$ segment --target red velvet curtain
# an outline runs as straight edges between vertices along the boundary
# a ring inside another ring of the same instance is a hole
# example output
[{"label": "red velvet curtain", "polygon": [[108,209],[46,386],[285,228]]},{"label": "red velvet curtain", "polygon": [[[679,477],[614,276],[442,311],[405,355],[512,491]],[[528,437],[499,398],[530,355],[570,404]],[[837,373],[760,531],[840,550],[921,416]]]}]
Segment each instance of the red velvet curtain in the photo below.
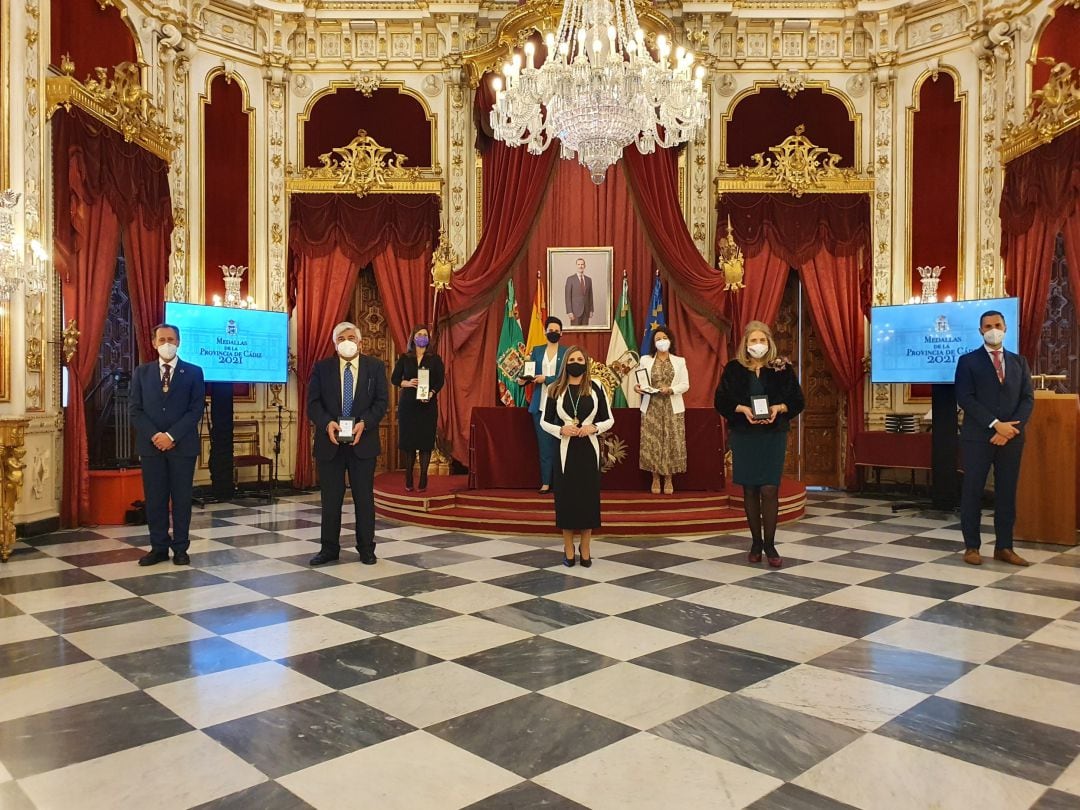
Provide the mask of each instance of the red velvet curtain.
[{"label": "red velvet curtain", "polygon": [[79,526],[89,515],[88,445],[83,397],[97,363],[116,263],[121,227],[117,216],[104,195],[94,194],[87,184],[83,155],[73,155],[68,165],[68,194],[61,199],[68,199],[70,233],[65,235],[65,249],[56,251],[57,267],[61,274],[65,314],[68,321],[74,319],[80,331],[77,351],[68,362],[68,406],[65,413],[64,474],[61,519],[63,527]]},{"label": "red velvet curtain", "polygon": [[465,265],[454,274],[453,285],[441,298],[437,343],[446,364],[446,385],[439,412],[439,434],[448,442],[451,455],[460,461],[468,459],[468,436],[472,407],[491,405],[496,385],[495,367],[503,301],[500,295],[534,225],[559,153],[553,148],[538,156],[530,155],[526,150],[495,143],[485,156],[483,166],[483,202],[484,230],[476,249]]},{"label": "red velvet curtain", "polygon": [[[1074,129],[1007,163],[1000,205],[1002,228],[1001,252],[1005,263],[1005,283],[1009,293],[1020,297],[1020,351],[1034,363],[1041,327],[1045,318],[1054,240],[1062,229],[1074,232],[1070,223],[1080,202],[1080,129]],[[1066,251],[1075,251],[1074,242],[1066,233]],[[1070,272],[1076,271],[1075,265],[1070,260]]]},{"label": "red velvet curtain", "polygon": [[[314,362],[332,353],[331,330],[348,313],[358,271],[371,262],[382,267],[388,317],[395,342],[414,325],[408,320],[424,310],[428,289],[420,268],[429,267],[433,241],[439,228],[439,200],[432,195],[370,195],[360,198],[346,194],[295,195],[291,201],[290,244],[290,297],[297,313],[297,390],[298,402],[297,457],[294,475],[295,486],[308,487],[315,481],[311,460],[311,428],[306,411],[307,385]],[[393,279],[392,273],[405,270],[409,277]],[[390,250],[392,258],[379,260]]]},{"label": "red velvet curtain", "polygon": [[297,378],[297,450],[293,485],[302,488],[310,486],[314,483],[312,456],[311,425],[308,419],[306,401],[308,383],[314,363],[332,352],[332,328],[344,319],[349,307],[359,268],[355,261],[342,250],[335,248],[328,253],[318,256],[300,255],[297,260]]},{"label": "red velvet curtain", "polygon": [[390,240],[383,252],[373,257],[372,264],[381,299],[395,345],[399,352],[404,351],[413,326],[425,325],[432,329],[432,312],[433,290],[430,284],[433,246],[429,240],[417,248],[408,248]]},{"label": "red velvet curtain", "polygon": [[[635,328],[643,325],[654,278],[655,265],[644,234],[633,208],[626,180],[619,171],[610,171],[606,182],[598,186],[591,181],[588,171],[573,161],[559,160],[533,230],[513,276],[523,334],[527,335],[537,283],[537,271],[547,284],[547,248],[552,247],[572,247],[588,245],[611,246],[613,250],[612,309],[618,304],[624,269],[629,283],[631,305]],[[605,360],[611,331],[598,332],[578,332],[565,336],[564,345],[580,345],[594,358]],[[547,290],[549,313],[561,313],[563,290]],[[677,350],[681,354],[681,342]]]},{"label": "red velvet curtain", "polygon": [[810,306],[810,313],[835,380],[847,394],[848,418],[845,477],[845,487],[852,488],[856,485],[854,445],[856,435],[863,430],[863,392],[866,300],[864,278],[865,268],[859,256],[836,256],[823,247],[814,258],[801,267],[800,273]]},{"label": "red velvet curtain", "polygon": [[78,349],[68,365],[69,385],[64,452],[64,481],[61,517],[64,526],[76,526],[87,517],[89,506],[87,446],[83,394],[97,361],[118,250],[123,233],[127,247],[126,270],[139,349],[144,358],[150,354],[150,330],[161,318],[173,221],[168,180],[168,167],[164,162],[78,110],[54,116],[55,263],[62,282],[66,320],[75,319],[80,335]]},{"label": "red velvet curtain", "polygon": [[1078,202],[1072,213],[1063,226],[1064,242],[1066,261],[1069,277],[1069,283],[1073,298],[1073,303],[1076,310],[1080,313],[1080,202]]},{"label": "red velvet curtain", "polygon": [[727,327],[727,320],[723,315],[725,300],[722,277],[700,254],[689,233],[682,215],[678,192],[678,153],[671,149],[659,149],[650,155],[641,155],[635,146],[624,149],[622,162],[634,198],[636,209],[656,260],[665,273],[665,278],[686,303],[701,314],[712,319],[718,326]]},{"label": "red velvet curtain", "polygon": [[131,299],[133,319],[139,353],[144,362],[152,359],[157,355],[152,343],[152,329],[164,320],[164,298],[168,277],[172,220],[148,218],[141,209],[125,227],[123,238],[125,251],[128,287]]},{"label": "red velvet curtain", "polygon": [[[773,251],[768,241],[762,243],[760,252],[752,255],[744,254],[744,288],[728,295],[728,314],[732,324],[728,343],[733,353],[748,323],[754,319],[773,325],[779,312],[791,266]],[[722,239],[726,239],[726,228],[717,228],[717,249]]]},{"label": "red velvet curtain", "polygon": [[790,267],[799,267],[816,257],[822,247],[835,256],[857,255],[867,250],[870,244],[870,219],[869,196],[864,194],[806,194],[799,198],[784,194],[725,193],[718,204],[717,241],[726,236],[726,219],[730,216],[736,241],[747,256],[755,256],[768,245],[774,255]]}]

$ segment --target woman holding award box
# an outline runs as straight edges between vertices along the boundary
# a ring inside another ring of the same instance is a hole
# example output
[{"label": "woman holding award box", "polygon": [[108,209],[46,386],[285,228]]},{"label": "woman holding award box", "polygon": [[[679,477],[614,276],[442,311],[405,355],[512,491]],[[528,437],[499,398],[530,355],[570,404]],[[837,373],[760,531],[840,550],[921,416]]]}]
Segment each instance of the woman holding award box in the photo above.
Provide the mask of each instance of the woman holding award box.
[{"label": "woman holding award box", "polygon": [[734,359],[727,364],[715,394],[715,406],[728,422],[728,436],[733,458],[733,481],[743,487],[745,511],[752,535],[752,546],[748,556],[749,562],[761,562],[763,549],[770,566],[780,568],[784,562],[774,546],[779,507],[779,487],[785,460],[789,424],[804,408],[803,394],[793,366],[787,359],[780,357],[770,327],[761,321],[750,321],[745,330]]},{"label": "woman holding award box", "polygon": [[436,394],[444,385],[444,368],[442,360],[431,350],[429,330],[424,326],[417,326],[412,330],[406,353],[399,355],[391,376],[392,385],[399,386],[398,409],[399,448],[403,452],[405,467],[405,487],[408,492],[414,489],[413,468],[419,452],[419,491],[425,491],[428,484],[428,470],[436,436],[437,414]]},{"label": "woman holding award box", "polygon": [[687,472],[687,457],[685,427],[685,407],[683,396],[690,387],[685,359],[671,353],[673,339],[667,327],[659,327],[653,334],[654,354],[642,356],[636,372],[647,383],[647,387],[640,383],[635,386],[636,392],[642,395],[640,408],[641,414],[639,468],[652,473],[651,492],[658,495],[661,491],[661,478],[663,494],[673,494],[673,475]]}]

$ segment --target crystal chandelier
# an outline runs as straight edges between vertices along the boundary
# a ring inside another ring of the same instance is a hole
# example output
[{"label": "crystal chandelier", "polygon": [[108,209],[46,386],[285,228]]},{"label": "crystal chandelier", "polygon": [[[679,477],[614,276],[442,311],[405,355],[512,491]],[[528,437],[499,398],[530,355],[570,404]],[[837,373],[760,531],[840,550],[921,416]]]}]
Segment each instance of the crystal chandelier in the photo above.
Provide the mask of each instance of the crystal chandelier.
[{"label": "crystal chandelier", "polygon": [[555,138],[561,140],[562,158],[577,157],[597,185],[603,182],[607,168],[617,162],[625,147],[634,142],[642,154],[651,154],[657,145],[666,148],[688,141],[705,123],[709,102],[701,84],[706,71],[700,65],[694,70],[694,55],[680,46],[673,51],[663,34],[656,39],[657,59],[650,54],[632,0],[566,0],[557,32],[546,34],[547,59],[541,67],[535,67],[535,47],[531,41],[525,45],[525,64],[517,53],[503,68],[504,79],[493,79],[497,99],[489,117],[496,138],[512,146],[525,145],[533,155],[545,151]]},{"label": "crystal chandelier", "polygon": [[49,257],[37,239],[30,241],[29,250],[25,247],[21,238],[16,234],[14,213],[22,194],[9,189],[0,194],[0,301],[8,302],[21,284],[25,284],[25,295],[40,295],[47,291],[46,263]]},{"label": "crystal chandelier", "polygon": [[229,265],[221,265],[221,269],[225,286],[225,294],[224,298],[216,294],[212,297],[214,306],[219,306],[248,309],[254,306],[254,300],[250,295],[246,298],[241,298],[240,286],[242,278],[247,269],[247,266]]}]

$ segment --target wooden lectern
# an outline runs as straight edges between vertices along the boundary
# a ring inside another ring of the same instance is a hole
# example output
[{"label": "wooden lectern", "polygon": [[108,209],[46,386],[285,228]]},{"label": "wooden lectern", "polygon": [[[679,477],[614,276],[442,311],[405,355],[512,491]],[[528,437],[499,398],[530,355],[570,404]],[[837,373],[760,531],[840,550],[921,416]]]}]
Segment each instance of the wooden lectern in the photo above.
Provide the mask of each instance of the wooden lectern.
[{"label": "wooden lectern", "polygon": [[1028,541],[1072,545],[1077,545],[1080,514],[1080,400],[1076,394],[1060,394],[1036,389],[1034,411],[1025,431],[1025,442],[1017,496],[1017,517],[1014,532],[1015,538]]}]

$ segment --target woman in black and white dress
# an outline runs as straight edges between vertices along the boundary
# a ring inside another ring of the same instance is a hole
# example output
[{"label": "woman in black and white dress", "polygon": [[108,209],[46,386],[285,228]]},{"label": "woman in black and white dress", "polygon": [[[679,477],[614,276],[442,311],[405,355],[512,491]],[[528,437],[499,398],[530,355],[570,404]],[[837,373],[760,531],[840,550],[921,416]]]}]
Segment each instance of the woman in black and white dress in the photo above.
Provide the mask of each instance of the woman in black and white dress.
[{"label": "woman in black and white dress", "polygon": [[554,486],[556,525],[562,531],[564,542],[564,566],[575,565],[574,534],[580,535],[580,559],[584,568],[592,565],[590,546],[592,531],[600,527],[600,451],[597,436],[613,427],[614,419],[605,391],[599,383],[590,379],[588,354],[580,347],[572,347],[567,353],[558,378],[549,388],[542,423],[543,430],[561,440],[554,470]]}]

